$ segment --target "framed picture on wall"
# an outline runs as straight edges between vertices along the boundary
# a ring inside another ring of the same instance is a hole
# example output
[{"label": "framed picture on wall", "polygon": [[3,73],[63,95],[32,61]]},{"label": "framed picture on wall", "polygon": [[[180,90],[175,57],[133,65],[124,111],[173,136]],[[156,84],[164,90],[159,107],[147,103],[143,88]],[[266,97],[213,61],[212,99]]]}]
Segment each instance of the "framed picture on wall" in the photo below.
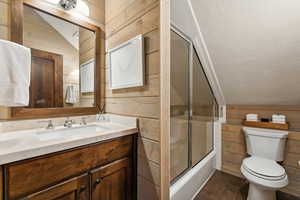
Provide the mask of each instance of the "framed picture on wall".
[{"label": "framed picture on wall", "polygon": [[142,35],[139,35],[131,39],[110,50],[109,49],[110,71],[110,89],[118,89],[144,86],[145,78],[144,79],[145,63],[144,40]]}]

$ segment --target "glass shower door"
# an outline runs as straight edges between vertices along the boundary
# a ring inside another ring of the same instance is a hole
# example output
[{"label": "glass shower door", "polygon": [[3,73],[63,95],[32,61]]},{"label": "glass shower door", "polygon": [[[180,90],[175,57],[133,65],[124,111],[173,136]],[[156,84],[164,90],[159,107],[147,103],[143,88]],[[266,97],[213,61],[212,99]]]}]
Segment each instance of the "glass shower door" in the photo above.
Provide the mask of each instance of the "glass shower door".
[{"label": "glass shower door", "polygon": [[171,142],[170,146],[171,152],[171,180],[177,177],[185,171],[189,166],[189,59],[190,43],[182,37],[176,33],[172,31],[171,34],[171,101]]},{"label": "glass shower door", "polygon": [[214,132],[213,128],[214,120],[216,116],[218,107],[216,100],[204,71],[197,53],[193,48],[193,44],[191,40],[175,28],[171,32],[171,118],[171,135],[170,139],[171,159],[171,182],[173,183],[184,174],[209,154],[213,149],[213,136]]},{"label": "glass shower door", "polygon": [[192,109],[191,118],[191,152],[192,166],[196,165],[200,161],[210,152],[213,150],[213,126],[215,106],[215,99],[205,74],[199,58],[194,48],[193,53],[193,61],[191,79],[191,85],[192,89],[191,98],[191,111]]}]

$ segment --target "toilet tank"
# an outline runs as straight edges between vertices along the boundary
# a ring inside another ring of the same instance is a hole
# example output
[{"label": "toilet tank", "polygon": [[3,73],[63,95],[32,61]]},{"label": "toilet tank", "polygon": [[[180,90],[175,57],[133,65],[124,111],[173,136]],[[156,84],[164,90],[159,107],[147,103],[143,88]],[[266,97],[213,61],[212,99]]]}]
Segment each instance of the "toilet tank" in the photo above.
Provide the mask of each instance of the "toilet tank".
[{"label": "toilet tank", "polygon": [[247,149],[247,153],[252,156],[256,156],[277,161],[283,161],[284,159],[284,154],[287,136],[288,136],[288,132],[287,131],[283,131],[267,129],[255,128],[247,127],[243,127],[243,130],[245,134]]}]

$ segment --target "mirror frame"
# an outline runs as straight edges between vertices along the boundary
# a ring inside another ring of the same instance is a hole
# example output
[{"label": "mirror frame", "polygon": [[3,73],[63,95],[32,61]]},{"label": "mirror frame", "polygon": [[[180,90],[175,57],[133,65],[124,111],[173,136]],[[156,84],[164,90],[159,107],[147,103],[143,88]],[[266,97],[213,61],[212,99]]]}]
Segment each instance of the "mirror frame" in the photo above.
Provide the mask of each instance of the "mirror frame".
[{"label": "mirror frame", "polygon": [[41,2],[41,0],[12,0],[11,9],[11,41],[15,42],[19,44],[23,44],[23,16],[24,18],[23,9],[24,5],[31,7],[58,18],[74,24],[87,29],[94,32],[96,36],[95,55],[95,83],[94,107],[86,107],[64,108],[36,108],[16,107],[12,107],[11,117],[14,119],[25,119],[60,117],[80,115],[91,115],[99,113],[101,107],[103,107],[104,103],[101,92],[104,91],[103,84],[101,84],[101,77],[103,77],[101,73],[101,67],[104,67],[105,63],[105,35],[101,28],[94,25],[84,20],[79,19],[68,13],[60,9],[50,6],[45,2]]}]

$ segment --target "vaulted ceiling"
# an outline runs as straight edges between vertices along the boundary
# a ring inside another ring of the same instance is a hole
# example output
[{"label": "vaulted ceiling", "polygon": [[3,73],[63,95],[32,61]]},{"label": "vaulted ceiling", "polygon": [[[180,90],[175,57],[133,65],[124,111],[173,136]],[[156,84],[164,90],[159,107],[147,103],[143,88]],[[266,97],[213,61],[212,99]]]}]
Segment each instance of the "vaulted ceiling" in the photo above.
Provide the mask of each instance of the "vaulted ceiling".
[{"label": "vaulted ceiling", "polygon": [[264,104],[287,105],[300,105],[300,0],[190,0],[196,18],[199,24],[219,82],[225,98],[226,104]]}]

